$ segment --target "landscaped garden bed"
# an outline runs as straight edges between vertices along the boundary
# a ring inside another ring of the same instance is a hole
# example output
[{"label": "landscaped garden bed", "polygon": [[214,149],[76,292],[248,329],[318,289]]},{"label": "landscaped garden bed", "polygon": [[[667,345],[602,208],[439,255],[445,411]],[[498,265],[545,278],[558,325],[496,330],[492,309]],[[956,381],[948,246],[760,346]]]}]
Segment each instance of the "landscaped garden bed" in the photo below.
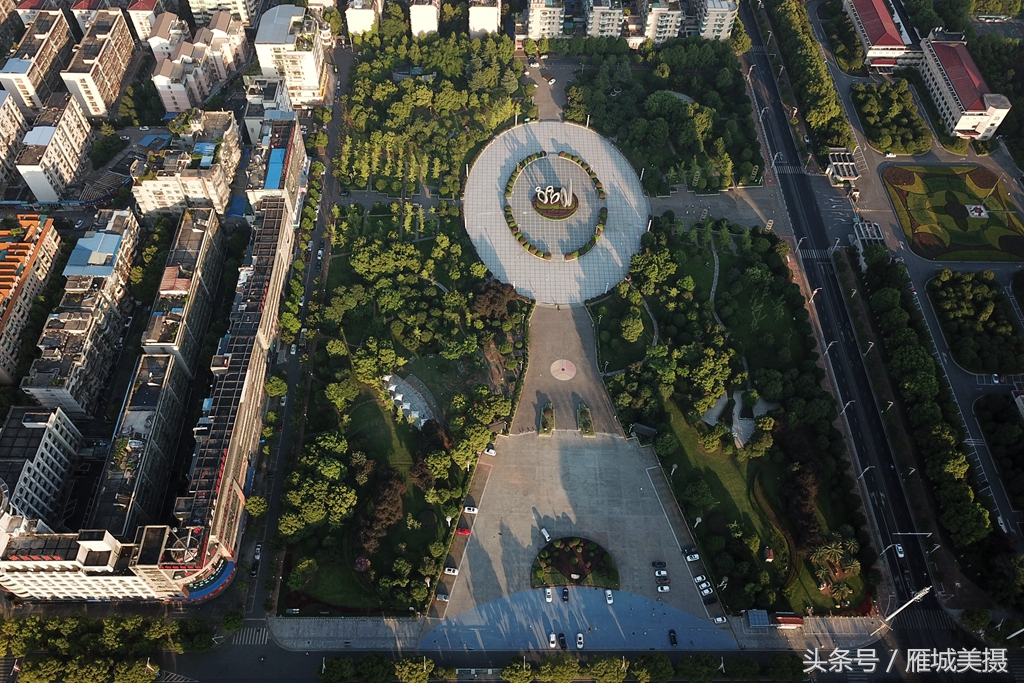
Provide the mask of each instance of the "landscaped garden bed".
[{"label": "landscaped garden bed", "polygon": [[577,418],[578,428],[584,436],[595,436],[595,431],[592,416],[589,407],[584,403],[580,403],[577,408]]},{"label": "landscaped garden bed", "polygon": [[541,216],[550,220],[564,220],[573,216],[579,208],[579,199],[574,193],[568,206],[563,205],[557,202],[541,203],[537,195],[534,195],[531,200],[531,204],[534,210]]},{"label": "landscaped garden bed", "polygon": [[555,426],[555,421],[553,407],[552,403],[549,402],[544,405],[541,415],[540,430],[540,435],[551,435]]},{"label": "landscaped garden bed", "polygon": [[[900,223],[913,251],[920,256],[933,260],[974,261],[1024,261],[1024,225],[1005,188],[994,173],[981,166],[890,166],[883,171],[882,177]],[[970,207],[981,207],[985,210],[977,217],[972,216]]]},{"label": "landscaped garden bed", "polygon": [[619,577],[616,565],[610,554],[596,542],[581,537],[568,537],[554,540],[541,549],[534,561],[531,571],[531,587],[536,588],[552,586],[574,585],[607,588],[615,590],[619,588]]}]

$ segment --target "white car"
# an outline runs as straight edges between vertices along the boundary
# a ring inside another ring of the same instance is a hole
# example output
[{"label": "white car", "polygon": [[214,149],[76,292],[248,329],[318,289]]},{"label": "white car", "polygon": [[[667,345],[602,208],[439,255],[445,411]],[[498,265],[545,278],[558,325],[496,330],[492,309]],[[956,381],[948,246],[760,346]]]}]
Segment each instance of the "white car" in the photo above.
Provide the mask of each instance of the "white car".
[{"label": "white car", "polygon": [[439,593],[435,596],[438,601],[446,602],[449,602],[450,599],[448,594]]},{"label": "white car", "polygon": [[555,633],[550,633],[549,636],[549,647],[553,649],[557,647],[557,641]]},{"label": "white car", "polygon": [[692,562],[697,561],[700,559],[700,555],[697,553],[693,553],[691,554],[686,556],[685,558],[688,562]]},{"label": "white car", "polygon": [[280,406],[282,407],[286,406],[287,400],[287,395],[283,395],[280,399]]},{"label": "white car", "polygon": [[549,543],[551,542],[552,538],[549,533],[545,528],[541,528],[540,531],[546,542]]},{"label": "white car", "polygon": [[607,604],[609,605],[613,604],[614,600],[612,591],[609,589],[605,589],[604,594],[605,592],[605,599]]},{"label": "white car", "polygon": [[444,569],[444,573],[450,575],[458,575],[459,571],[456,567],[445,567]]},{"label": "white car", "polygon": [[140,126],[139,129],[141,131],[149,131],[151,127],[147,126]]},{"label": "white car", "polygon": [[894,546],[896,553],[899,558],[905,558],[905,553],[902,545],[897,543]]},{"label": "white car", "polygon": [[293,343],[290,347],[290,355],[294,356],[297,352],[297,345]]},{"label": "white car", "polygon": [[323,258],[323,250],[321,249],[319,250],[318,251],[317,256],[318,260]]},{"label": "white car", "polygon": [[465,506],[463,510],[465,514],[472,514],[474,515],[478,513],[478,508],[473,506]]},{"label": "white car", "polygon": [[80,219],[75,224],[75,229],[80,229],[84,224],[84,220]]},{"label": "white car", "polygon": [[496,452],[493,446],[494,445],[489,445],[485,448],[484,453],[491,456],[496,456]]},{"label": "white car", "polygon": [[885,155],[885,158],[892,159],[892,158],[896,158],[897,155],[896,154],[891,152],[887,152]]},{"label": "white car", "polygon": [[669,573],[665,570],[658,570],[654,572],[655,577],[667,577]]},{"label": "white car", "polygon": [[666,593],[670,591],[670,586],[668,585],[661,585],[657,587],[657,591],[660,593]]},{"label": "white car", "polygon": [[254,556],[254,561],[259,562],[261,558],[262,545],[258,543],[255,547]]},{"label": "white car", "polygon": [[540,57],[541,60],[545,60],[548,59],[548,55],[546,54],[541,54]]},{"label": "white car", "polygon": [[723,624],[727,622],[727,618],[723,616],[719,616],[714,618],[714,623],[717,624]]},{"label": "white car", "polygon": [[582,633],[578,633],[576,639],[576,645],[577,649],[583,649],[584,645],[584,637]]},{"label": "white car", "polygon": [[553,85],[556,83],[556,79],[553,77],[547,80],[549,85]]},{"label": "white car", "polygon": [[710,588],[711,586],[710,582],[704,581],[697,585],[698,590],[704,590]]},{"label": "white car", "polygon": [[545,600],[548,604],[553,602],[553,594],[552,589],[549,587],[545,589]]},{"label": "white car", "polygon": [[707,576],[702,574],[695,577],[694,578],[694,582],[697,584],[707,581]]},{"label": "white car", "polygon": [[713,594],[713,589],[709,587],[708,587],[701,590],[700,593],[703,596],[709,596]]}]

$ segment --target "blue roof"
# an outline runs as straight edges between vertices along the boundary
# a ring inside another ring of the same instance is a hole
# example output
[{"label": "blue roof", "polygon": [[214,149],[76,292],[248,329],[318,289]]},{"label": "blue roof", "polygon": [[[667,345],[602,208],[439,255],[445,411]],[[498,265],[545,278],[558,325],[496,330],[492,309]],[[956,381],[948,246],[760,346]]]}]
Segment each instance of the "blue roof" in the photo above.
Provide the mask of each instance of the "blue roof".
[{"label": "blue roof", "polygon": [[286,149],[273,149],[270,153],[266,180],[264,188],[268,190],[275,190],[281,188],[281,181],[286,153]]},{"label": "blue roof", "polygon": [[233,196],[226,215],[230,217],[241,217],[245,215],[248,204],[247,200],[245,196]]},{"label": "blue roof", "polygon": [[63,276],[81,275],[99,277],[106,277],[112,274],[113,266],[123,235],[114,233],[100,232],[92,236],[80,239],[75,246],[63,272]]}]

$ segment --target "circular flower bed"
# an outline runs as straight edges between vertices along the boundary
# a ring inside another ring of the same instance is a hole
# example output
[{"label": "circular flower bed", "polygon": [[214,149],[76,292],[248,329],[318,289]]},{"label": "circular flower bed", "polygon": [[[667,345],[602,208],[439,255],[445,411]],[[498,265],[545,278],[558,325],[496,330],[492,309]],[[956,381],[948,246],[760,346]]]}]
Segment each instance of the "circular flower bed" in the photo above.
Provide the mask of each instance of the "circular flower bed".
[{"label": "circular flower bed", "polygon": [[554,540],[541,549],[534,561],[531,573],[531,585],[535,588],[562,585],[581,585],[615,589],[619,589],[619,577],[616,565],[610,554],[593,540],[577,537],[567,537]]},{"label": "circular flower bed", "polygon": [[573,193],[570,204],[568,207],[558,203],[550,203],[542,204],[537,197],[536,193],[530,202],[537,213],[550,220],[564,220],[569,218],[576,213],[579,207],[579,201],[577,196]]}]

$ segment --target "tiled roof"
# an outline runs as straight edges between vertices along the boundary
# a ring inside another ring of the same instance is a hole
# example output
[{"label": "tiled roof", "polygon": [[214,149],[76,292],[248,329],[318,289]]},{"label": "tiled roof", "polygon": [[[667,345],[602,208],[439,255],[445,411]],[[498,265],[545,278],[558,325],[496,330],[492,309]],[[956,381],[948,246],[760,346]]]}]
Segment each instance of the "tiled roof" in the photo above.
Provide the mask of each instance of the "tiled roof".
[{"label": "tiled roof", "polygon": [[857,13],[860,17],[872,45],[885,46],[902,46],[904,43],[889,11],[885,0],[852,0]]},{"label": "tiled roof", "polygon": [[983,100],[985,95],[991,92],[970,55],[965,44],[961,42],[949,43],[933,42],[932,45],[940,63],[953,86],[954,90],[967,111],[985,111],[986,107]]},{"label": "tiled roof", "polygon": [[151,11],[155,9],[159,1],[160,0],[133,0],[128,7],[128,11]]}]

